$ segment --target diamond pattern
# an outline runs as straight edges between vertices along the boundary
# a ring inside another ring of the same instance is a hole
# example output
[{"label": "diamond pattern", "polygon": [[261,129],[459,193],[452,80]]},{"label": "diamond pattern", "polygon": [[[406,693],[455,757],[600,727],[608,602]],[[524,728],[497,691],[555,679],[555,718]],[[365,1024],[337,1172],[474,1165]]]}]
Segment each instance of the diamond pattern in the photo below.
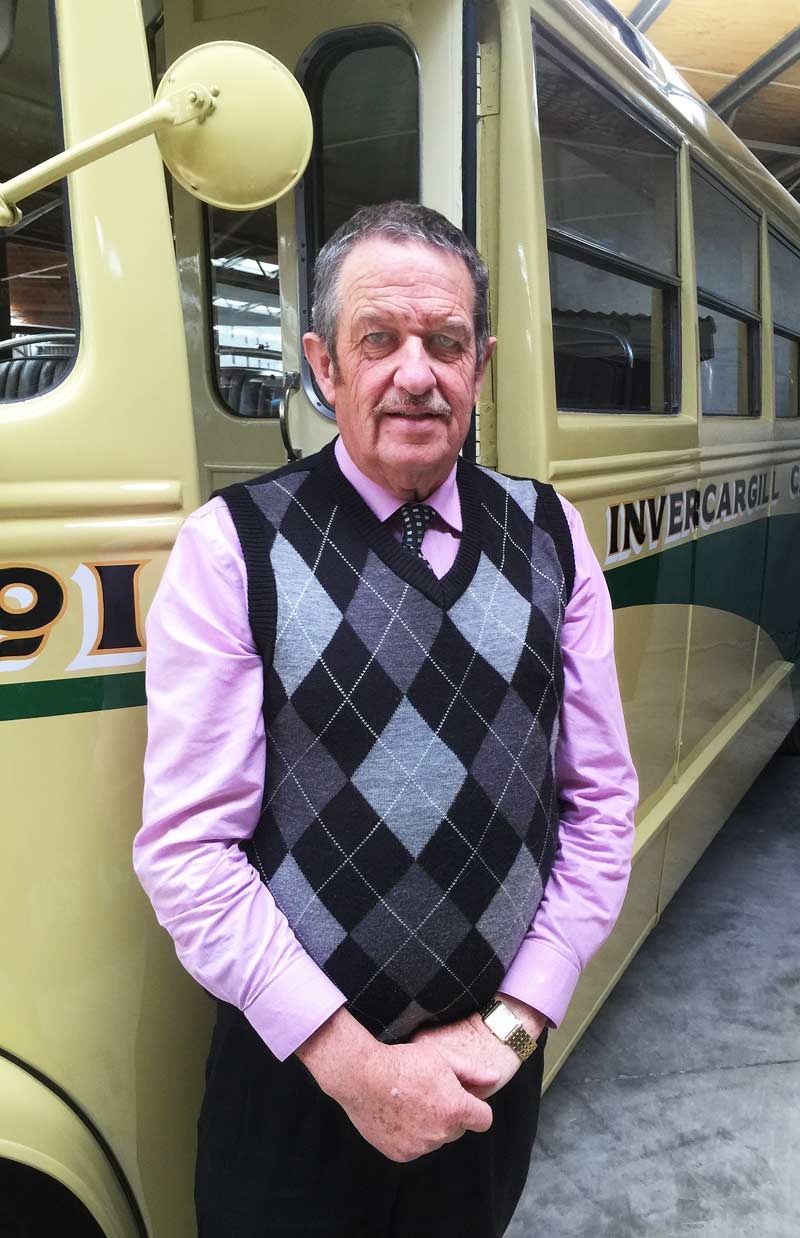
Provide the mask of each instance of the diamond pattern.
[{"label": "diamond pattern", "polygon": [[341,769],[350,777],[375,744],[401,700],[401,693],[357,636],[347,621],[342,619],[320,658],[294,693],[292,701],[299,715],[335,757]]},{"label": "diamond pattern", "polygon": [[506,968],[512,960],[517,948],[512,946],[512,936],[509,932],[509,921],[515,922],[524,937],[543,892],[542,880],[537,866],[527,847],[522,847],[506,877],[477,923],[478,930],[495,952]]},{"label": "diamond pattern", "polygon": [[287,701],[276,717],[267,735],[271,766],[271,788],[265,802],[279,826],[286,846],[290,849],[315,817],[346,784],[346,778],[323,744],[318,741],[302,720],[291,702]]},{"label": "diamond pattern", "polygon": [[537,795],[550,754],[542,743],[542,731],[536,713],[532,714],[513,689],[509,689],[503,704],[496,717],[491,731],[487,733],[472,765],[472,773],[492,804],[496,806],[512,824],[520,837],[524,837],[530,823],[531,805]]},{"label": "diamond pattern", "polygon": [[271,554],[277,584],[278,602],[278,615],[274,667],[288,697],[292,694],[318,660],[321,652],[337,630],[341,620],[341,612],[316,579],[308,566],[290,543],[279,533],[275,539]]},{"label": "diamond pattern", "polygon": [[374,809],[414,856],[418,855],[463,785],[466,770],[452,751],[433,731],[405,697],[383,732],[380,743],[374,745],[353,777],[353,782]]},{"label": "diamond pattern", "polygon": [[465,512],[479,513],[482,554],[449,608],[409,577],[386,549],[387,539],[371,534],[368,514],[330,481],[315,480],[324,454],[250,487],[250,494],[275,532],[270,558],[278,592],[274,664],[267,669],[264,712],[268,743],[264,807],[249,850],[302,944],[345,994],[351,1011],[375,1034],[391,1041],[409,1035],[421,1024],[473,1012],[495,992],[536,911],[555,848],[559,804],[553,792],[552,737],[556,734],[562,677],[557,635],[564,607],[556,586],[562,572],[548,531],[537,523],[536,490],[530,483],[507,481],[479,469],[468,473],[475,493]]},{"label": "diamond pattern", "polygon": [[346,611],[347,620],[366,646],[375,653],[377,660],[399,689],[405,692],[425,661],[432,643],[443,626],[444,616],[438,608],[429,606],[421,610],[413,605],[417,595],[371,552],[367,562],[371,578],[360,582]]},{"label": "diamond pattern", "polygon": [[508,690],[508,684],[467,642],[448,616],[431,648],[429,656],[408,690],[408,698],[421,715],[458,757],[465,767],[469,766]]},{"label": "diamond pattern", "polygon": [[497,570],[486,556],[482,556],[473,584],[451,610],[451,619],[465,637],[507,682],[511,680],[518,666],[524,646],[524,637],[530,613],[530,604]]},{"label": "diamond pattern", "polygon": [[301,944],[313,949],[318,962],[324,963],[347,935],[345,927],[329,912],[316,896],[314,890],[291,855],[287,855],[270,881],[270,889],[278,906],[290,921]]}]

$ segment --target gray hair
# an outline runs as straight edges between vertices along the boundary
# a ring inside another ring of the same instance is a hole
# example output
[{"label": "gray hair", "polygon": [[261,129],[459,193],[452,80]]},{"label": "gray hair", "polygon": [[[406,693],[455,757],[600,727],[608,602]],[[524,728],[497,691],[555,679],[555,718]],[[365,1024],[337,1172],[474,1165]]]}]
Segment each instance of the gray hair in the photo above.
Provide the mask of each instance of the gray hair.
[{"label": "gray hair", "polygon": [[489,338],[488,290],[489,278],[487,267],[474,246],[463,232],[437,211],[419,204],[401,201],[393,201],[361,208],[336,230],[320,250],[315,263],[312,328],[323,340],[332,361],[336,363],[336,344],[341,301],[339,278],[342,265],[346,257],[360,241],[376,235],[399,243],[414,241],[438,247],[461,258],[468,268],[474,287],[473,323],[476,346],[476,366],[480,367],[485,357]]}]

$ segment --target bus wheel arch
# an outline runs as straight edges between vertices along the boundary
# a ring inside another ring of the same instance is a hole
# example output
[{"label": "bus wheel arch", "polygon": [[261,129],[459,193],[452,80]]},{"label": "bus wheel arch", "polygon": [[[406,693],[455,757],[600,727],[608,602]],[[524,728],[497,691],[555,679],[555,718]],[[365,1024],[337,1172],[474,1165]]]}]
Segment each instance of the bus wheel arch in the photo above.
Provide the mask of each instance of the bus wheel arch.
[{"label": "bus wheel arch", "polygon": [[[131,1206],[117,1170],[89,1125],[43,1078],[30,1072],[24,1065],[1,1054],[0,1065],[0,1230],[20,1238],[44,1238],[50,1232],[64,1233],[65,1238],[142,1238],[146,1231]],[[58,1213],[59,1229],[38,1228],[47,1221],[48,1211],[60,1205],[65,1211]],[[61,1224],[70,1216],[72,1229]]]}]

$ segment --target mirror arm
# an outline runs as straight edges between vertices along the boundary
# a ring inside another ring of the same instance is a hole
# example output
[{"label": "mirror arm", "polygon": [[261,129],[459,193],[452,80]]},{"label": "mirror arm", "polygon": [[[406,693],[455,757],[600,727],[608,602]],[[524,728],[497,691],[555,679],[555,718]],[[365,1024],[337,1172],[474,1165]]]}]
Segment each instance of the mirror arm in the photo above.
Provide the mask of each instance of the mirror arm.
[{"label": "mirror arm", "polygon": [[127,120],[75,145],[0,185],[0,227],[14,226],[23,217],[16,203],[82,167],[157,132],[195,120],[201,124],[216,106],[217,88],[193,84],[176,91],[148,109]]}]

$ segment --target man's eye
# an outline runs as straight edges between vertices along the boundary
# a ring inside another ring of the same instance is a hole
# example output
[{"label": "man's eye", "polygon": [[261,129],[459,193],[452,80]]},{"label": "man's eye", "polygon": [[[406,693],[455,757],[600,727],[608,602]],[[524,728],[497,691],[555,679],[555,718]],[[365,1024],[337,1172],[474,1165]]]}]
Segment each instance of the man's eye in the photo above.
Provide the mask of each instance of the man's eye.
[{"label": "man's eye", "polygon": [[436,348],[445,351],[454,352],[458,350],[460,346],[458,340],[443,333],[436,333],[430,337],[432,345]]},{"label": "man's eye", "polygon": [[368,333],[364,339],[370,344],[377,346],[385,345],[389,339],[389,333],[382,331]]}]

